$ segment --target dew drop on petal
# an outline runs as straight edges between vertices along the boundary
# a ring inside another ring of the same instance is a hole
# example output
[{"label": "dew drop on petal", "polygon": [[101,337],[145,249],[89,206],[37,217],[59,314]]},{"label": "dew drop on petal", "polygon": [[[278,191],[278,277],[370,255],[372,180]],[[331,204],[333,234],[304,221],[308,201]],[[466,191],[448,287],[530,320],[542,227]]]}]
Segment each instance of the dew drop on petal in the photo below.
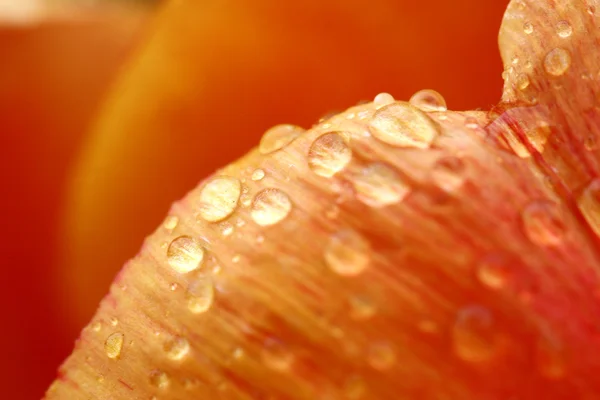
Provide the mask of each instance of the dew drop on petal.
[{"label": "dew drop on petal", "polygon": [[188,288],[187,295],[187,304],[189,311],[195,314],[200,314],[209,310],[213,303],[214,299],[214,286],[212,278],[209,276],[201,276],[196,281],[192,282]]},{"label": "dew drop on petal", "polygon": [[102,326],[101,322],[99,321],[97,321],[91,324],[91,329],[95,332],[99,332],[101,330]]},{"label": "dew drop on petal", "polygon": [[396,359],[396,355],[393,346],[386,342],[375,342],[370,345],[368,350],[367,359],[370,366],[375,369],[381,371],[387,370],[394,366]]},{"label": "dew drop on petal", "polygon": [[168,216],[163,223],[163,226],[165,229],[172,230],[176,228],[178,224],[179,220],[180,219],[176,216],[170,215],[172,216]]},{"label": "dew drop on petal", "polygon": [[242,189],[240,181],[236,178],[224,176],[220,176],[212,179],[206,183],[200,192],[199,199],[199,215],[205,220],[209,222],[215,222],[223,220],[232,214],[235,210],[238,204]]},{"label": "dew drop on petal", "polygon": [[324,259],[329,268],[334,272],[343,276],[355,276],[360,274],[368,267],[370,260],[370,245],[360,234],[350,229],[346,229],[335,233],[329,240],[324,252]]},{"label": "dew drop on petal", "polygon": [[282,149],[304,132],[303,128],[293,125],[285,124],[280,125],[276,125],[265,132],[261,139],[259,146],[259,152],[262,154],[269,154]]},{"label": "dew drop on petal", "polygon": [[251,178],[254,181],[258,181],[262,180],[265,176],[265,174],[264,170],[259,168],[253,171]]},{"label": "dew drop on petal", "polygon": [[558,206],[550,201],[541,200],[533,202],[526,206],[522,213],[523,228],[526,235],[533,243],[542,246],[554,246],[560,243],[565,233],[565,227],[562,214]]},{"label": "dew drop on petal", "polygon": [[197,240],[189,236],[180,236],[171,242],[167,250],[167,257],[168,263],[175,271],[182,273],[186,273],[197,269],[201,264],[204,258],[204,249]]},{"label": "dew drop on petal", "polygon": [[150,384],[155,387],[163,389],[169,386],[170,382],[170,379],[166,373],[162,371],[158,370],[154,370],[150,372],[149,377]]},{"label": "dew drop on petal", "polygon": [[465,126],[466,127],[470,129],[475,129],[480,128],[480,126],[476,118],[471,116],[467,116],[469,117],[466,117],[464,122]]},{"label": "dew drop on petal", "polygon": [[430,112],[447,111],[447,107],[446,102],[444,98],[441,94],[434,90],[429,89],[425,89],[417,92],[409,99],[410,104],[418,108],[423,111]]},{"label": "dew drop on petal", "polygon": [[308,162],[309,166],[314,173],[323,177],[331,177],[346,167],[352,157],[352,152],[342,135],[336,132],[330,132],[319,137],[311,144],[308,154]]},{"label": "dew drop on petal", "polygon": [[373,300],[363,295],[351,295],[348,300],[350,310],[349,314],[351,319],[358,321],[363,321],[368,319],[375,315],[377,310],[375,304]]},{"label": "dew drop on petal", "polygon": [[380,94],[376,95],[373,102],[377,108],[387,105],[394,102],[395,100],[393,96],[391,94],[387,93],[378,93]]},{"label": "dew drop on petal", "polygon": [[459,310],[451,332],[452,336],[454,353],[461,359],[468,362],[481,362],[486,361],[494,356],[498,348],[497,328],[493,316],[489,310],[480,306],[469,306]]},{"label": "dew drop on petal", "polygon": [[398,147],[428,148],[438,135],[438,128],[434,121],[426,114],[419,109],[405,102],[396,102],[383,107],[376,111],[369,124],[372,135],[377,139],[387,144]]},{"label": "dew drop on petal", "polygon": [[564,74],[569,68],[571,64],[571,55],[569,51],[565,49],[561,48],[556,48],[548,52],[544,60],[544,68],[546,72],[550,75],[555,76],[560,76]]},{"label": "dew drop on petal", "polygon": [[383,163],[374,163],[366,166],[357,174],[351,177],[351,182],[356,192],[357,198],[362,202],[372,207],[382,207],[397,203],[403,200],[408,194],[410,189],[402,180],[395,170]]},{"label": "dew drop on petal", "polygon": [[119,332],[109,335],[104,344],[104,349],[107,357],[111,359],[115,359],[119,358],[122,351],[124,340],[124,334]]},{"label": "dew drop on petal", "polygon": [[260,191],[254,198],[251,210],[251,217],[258,225],[265,226],[275,225],[285,219],[291,211],[292,205],[288,195],[279,189],[271,188]]},{"label": "dew drop on petal", "polygon": [[564,20],[557,22],[556,30],[558,35],[558,36],[562,38],[566,38],[570,37],[573,31],[572,27],[568,21]]},{"label": "dew drop on petal", "polygon": [[295,359],[294,353],[291,350],[286,344],[274,339],[269,339],[264,342],[261,352],[261,358],[264,364],[269,368],[278,371],[284,371],[289,370]]},{"label": "dew drop on petal", "polygon": [[525,34],[532,34],[534,30],[533,24],[530,22],[525,22],[523,26],[523,30]]},{"label": "dew drop on petal", "polygon": [[488,254],[480,259],[477,265],[476,274],[477,278],[482,285],[491,289],[498,290],[504,288],[509,278],[511,262],[507,258],[497,254]]},{"label": "dew drop on petal", "polygon": [[174,337],[166,342],[163,348],[167,355],[167,357],[173,360],[179,360],[185,357],[188,353],[190,349],[189,342],[185,338],[181,337]]},{"label": "dew drop on petal", "polygon": [[578,206],[588,224],[597,235],[600,236],[600,179],[596,178],[581,192],[577,199]]},{"label": "dew drop on petal", "polygon": [[521,90],[523,90],[527,89],[530,85],[530,80],[528,75],[523,73],[517,75],[516,80],[517,87]]},{"label": "dew drop on petal", "polygon": [[453,156],[449,156],[437,160],[431,172],[432,182],[446,192],[452,192],[457,190],[462,186],[465,181],[465,164],[461,159]]}]

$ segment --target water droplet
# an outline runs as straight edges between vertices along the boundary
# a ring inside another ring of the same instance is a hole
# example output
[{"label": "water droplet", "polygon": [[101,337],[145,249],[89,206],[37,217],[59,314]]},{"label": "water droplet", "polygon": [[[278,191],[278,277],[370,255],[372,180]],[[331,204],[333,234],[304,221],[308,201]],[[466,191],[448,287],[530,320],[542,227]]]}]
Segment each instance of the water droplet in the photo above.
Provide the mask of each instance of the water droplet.
[{"label": "water droplet", "polygon": [[407,185],[401,179],[394,169],[382,163],[373,163],[362,169],[360,173],[352,177],[352,184],[356,192],[357,198],[362,202],[373,207],[382,207],[397,203],[403,200],[410,191]]},{"label": "water droplet", "polygon": [[189,352],[190,346],[188,342],[185,338],[181,337],[175,337],[168,341],[164,345],[164,349],[167,355],[167,357],[173,360],[179,360],[186,356]]},{"label": "water droplet", "polygon": [[541,200],[530,203],[523,211],[522,216],[523,227],[526,235],[533,243],[543,246],[551,246],[558,245],[561,241],[565,233],[565,227],[562,214],[558,206],[550,201]]},{"label": "water droplet", "polygon": [[255,197],[252,205],[251,214],[252,219],[259,225],[264,226],[268,226],[276,224],[285,219],[289,214],[292,208],[292,204],[287,194],[278,189],[272,188],[261,190]]},{"label": "water droplet", "polygon": [[486,361],[493,357],[498,347],[498,334],[494,319],[490,311],[483,307],[479,306],[469,306],[459,311],[452,330],[453,347],[456,355],[463,360],[469,362],[481,362]]},{"label": "water droplet", "polygon": [[411,97],[409,101],[411,105],[415,106],[423,111],[429,112],[442,111],[447,111],[447,107],[446,102],[443,96],[435,90],[426,89],[417,92]]},{"label": "water droplet", "polygon": [[284,344],[278,340],[268,339],[264,344],[261,354],[261,357],[265,365],[269,368],[279,371],[285,371],[290,368],[294,361],[295,357],[292,351]]},{"label": "water droplet", "polygon": [[323,177],[331,177],[346,167],[352,157],[352,152],[341,135],[336,132],[330,132],[319,137],[311,144],[308,154],[308,162],[309,166],[314,173]]},{"label": "water droplet", "polygon": [[340,275],[347,276],[355,276],[360,274],[368,267],[370,260],[370,244],[359,234],[352,230],[346,229],[338,232],[331,237],[325,249],[324,254],[325,261],[331,270]]},{"label": "water droplet", "polygon": [[214,299],[214,286],[212,278],[208,276],[202,276],[188,286],[187,298],[188,296],[188,309],[195,314],[200,314],[209,310],[213,303]]},{"label": "water droplet", "polygon": [[395,100],[393,96],[391,94],[387,93],[379,93],[379,94],[375,96],[374,101],[373,101],[376,107],[376,109],[394,102]]},{"label": "water droplet", "polygon": [[465,126],[466,127],[470,129],[476,129],[480,127],[480,126],[476,118],[471,116],[467,116],[469,117],[466,117],[464,122]]},{"label": "water droplet", "polygon": [[107,357],[111,359],[115,359],[119,358],[122,350],[124,339],[124,335],[118,332],[110,335],[106,340],[104,345],[104,349]]},{"label": "water droplet", "polygon": [[572,27],[569,23],[568,21],[563,20],[558,22],[556,28],[558,36],[562,38],[567,38],[571,35],[573,31]]},{"label": "water droplet", "polygon": [[517,75],[516,80],[517,87],[521,90],[525,90],[529,87],[530,83],[530,80],[528,75],[523,73]]},{"label": "water droplet", "polygon": [[109,321],[109,322],[111,326],[116,327],[119,323],[118,319],[115,317],[111,317]]},{"label": "water droplet", "polygon": [[149,376],[149,380],[151,385],[162,389],[168,387],[170,383],[170,380],[168,376],[165,372],[158,370],[154,370],[150,372]]},{"label": "water droplet", "polygon": [[176,283],[172,283],[170,286],[170,290],[172,291],[176,291],[178,289],[179,285]]},{"label": "water droplet", "polygon": [[219,226],[221,233],[221,235],[225,237],[229,236],[233,233],[234,229],[231,223],[227,222],[222,222]]},{"label": "water droplet", "polygon": [[528,141],[539,153],[543,153],[546,144],[551,133],[551,129],[547,124],[542,124],[542,125],[527,131],[526,134]]},{"label": "water droplet", "polygon": [[396,360],[396,355],[393,347],[389,343],[385,342],[380,342],[376,343],[372,343],[369,347],[367,358],[369,365],[374,369],[382,371],[390,369],[395,364]]},{"label": "water droplet", "polygon": [[551,379],[560,379],[566,374],[566,368],[564,356],[564,353],[561,346],[557,343],[546,338],[538,341],[536,348],[536,361],[540,374],[545,377]]},{"label": "water droplet", "polygon": [[481,284],[491,289],[502,289],[506,284],[509,278],[511,262],[503,256],[498,254],[490,254],[483,257],[478,263],[476,271],[476,276]]},{"label": "water droplet", "polygon": [[215,222],[223,220],[232,214],[235,210],[238,204],[242,189],[240,181],[235,178],[223,176],[219,176],[214,178],[207,182],[201,190],[199,197],[199,215],[205,220],[209,222]]},{"label": "water droplet", "polygon": [[176,216],[170,215],[172,216],[167,216],[163,224],[163,226],[165,229],[172,230],[176,228],[178,224],[179,220],[180,219]]},{"label": "water droplet", "polygon": [[357,400],[363,397],[366,393],[366,385],[364,381],[361,377],[357,376],[350,376],[344,383],[343,388],[343,392],[346,399],[353,400]]},{"label": "water droplet", "polygon": [[350,308],[350,316],[353,320],[362,321],[366,320],[372,317],[376,312],[376,306],[373,300],[363,295],[352,295],[348,300]]},{"label": "water droplet", "polygon": [[447,192],[452,192],[457,190],[462,186],[465,181],[465,164],[460,158],[449,156],[437,160],[431,172],[431,178],[434,183],[443,190]]},{"label": "water droplet", "polygon": [[186,273],[197,269],[202,263],[204,256],[204,249],[197,240],[189,236],[180,236],[172,241],[167,250],[167,255],[168,263],[175,271],[182,273]]},{"label": "water droplet", "polygon": [[259,152],[262,154],[267,154],[272,153],[285,147],[303,133],[304,129],[297,126],[286,124],[276,125],[265,132],[261,139],[259,146]]},{"label": "water droplet", "polygon": [[600,236],[600,179],[597,178],[592,181],[582,192],[577,199],[577,204],[585,219],[596,235]]},{"label": "water droplet", "polygon": [[589,134],[584,140],[584,146],[586,150],[591,151],[596,150],[598,146],[598,142],[597,138],[595,134]]},{"label": "water droplet", "polygon": [[524,33],[530,35],[528,34],[532,34],[534,30],[533,24],[529,22],[525,22],[527,23],[524,23],[523,28]]},{"label": "water droplet", "polygon": [[556,48],[548,52],[544,60],[544,68],[547,73],[553,76],[560,76],[564,74],[569,68],[571,64],[571,55],[569,51],[565,49],[561,48]]},{"label": "water droplet", "polygon": [[438,129],[435,123],[429,116],[419,109],[405,102],[395,102],[384,107],[376,111],[370,123],[370,128],[371,132],[376,139],[393,146],[402,147],[428,148],[438,134]]},{"label": "water droplet", "polygon": [[265,176],[265,174],[264,170],[259,168],[253,171],[251,178],[254,181],[258,181],[262,180]]},{"label": "water droplet", "polygon": [[102,326],[101,322],[97,321],[91,324],[91,329],[95,332],[99,332],[101,330]]}]

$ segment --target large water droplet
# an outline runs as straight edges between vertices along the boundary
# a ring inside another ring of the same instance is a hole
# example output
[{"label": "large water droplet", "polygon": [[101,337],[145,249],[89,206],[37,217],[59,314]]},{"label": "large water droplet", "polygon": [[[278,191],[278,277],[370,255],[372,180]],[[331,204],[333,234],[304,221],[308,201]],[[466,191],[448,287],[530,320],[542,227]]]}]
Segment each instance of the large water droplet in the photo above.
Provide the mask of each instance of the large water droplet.
[{"label": "large water droplet", "polygon": [[411,97],[409,101],[411,105],[415,106],[423,111],[430,112],[434,112],[447,111],[447,107],[446,102],[444,98],[441,94],[434,90],[429,89],[425,89],[417,92]]},{"label": "large water droplet", "polygon": [[104,349],[107,357],[111,359],[115,359],[119,358],[122,350],[124,339],[124,334],[118,332],[110,335],[106,340],[104,344]]},{"label": "large water droplet", "polygon": [[396,360],[396,356],[395,351],[392,345],[386,342],[378,342],[370,344],[367,356],[367,360],[370,366],[375,369],[382,371],[390,369],[395,364]]},{"label": "large water droplet", "polygon": [[273,127],[266,131],[261,139],[259,146],[259,152],[262,154],[268,154],[281,149],[286,146],[304,132],[303,128],[297,126],[286,124],[281,124]]},{"label": "large water droplet", "polygon": [[410,191],[408,187],[402,180],[395,170],[383,163],[373,163],[362,169],[360,173],[352,177],[352,183],[355,190],[357,198],[364,203],[373,207],[382,207],[397,203],[403,200]]},{"label": "large water droplet", "polygon": [[472,362],[481,362],[486,361],[493,357],[498,347],[498,342],[497,329],[492,314],[486,308],[478,306],[470,306],[460,310],[458,314],[452,330],[453,347],[456,355],[465,361]]},{"label": "large water droplet", "polygon": [[560,76],[564,74],[569,68],[571,64],[571,55],[569,51],[565,49],[561,48],[556,48],[548,52],[544,60],[544,68],[547,73],[553,76]]},{"label": "large water droplet", "polygon": [[150,372],[149,377],[150,384],[155,387],[163,389],[169,386],[170,382],[170,379],[166,373],[162,371],[158,370],[154,370]]},{"label": "large water droplet", "polygon": [[340,275],[347,276],[355,276],[361,273],[368,267],[370,260],[370,245],[361,235],[354,231],[347,229],[338,232],[331,237],[329,242],[326,247],[324,254],[324,258],[326,263],[330,269]]},{"label": "large water droplet", "polygon": [[374,137],[383,142],[398,147],[428,148],[431,144],[438,134],[438,129],[435,123],[429,116],[419,109],[405,102],[396,102],[377,110],[370,122],[370,130]]},{"label": "large water droplet", "polygon": [[562,38],[567,38],[571,35],[573,31],[572,27],[568,21],[564,20],[558,22],[556,28],[558,36]]},{"label": "large water droplet", "polygon": [[345,168],[352,158],[352,152],[341,135],[336,132],[331,132],[323,135],[316,139],[312,144],[309,150],[308,157],[308,164],[313,172],[320,176],[326,177],[330,177]]},{"label": "large water droplet", "polygon": [[541,200],[533,202],[526,206],[522,213],[522,218],[524,231],[528,238],[535,244],[543,246],[551,246],[558,245],[561,241],[565,233],[565,227],[562,214],[558,206],[550,201]]},{"label": "large water droplet", "polygon": [[578,206],[589,225],[598,236],[600,236],[600,179],[596,178],[582,191],[577,200]]},{"label": "large water droplet", "polygon": [[185,338],[181,337],[174,337],[166,342],[164,345],[164,349],[167,355],[167,357],[173,360],[180,360],[188,354],[190,347],[189,342]]},{"label": "large water droplet", "polygon": [[197,269],[202,263],[204,256],[204,249],[197,240],[189,236],[180,236],[172,241],[167,250],[167,255],[168,263],[175,271],[182,273],[186,273]]},{"label": "large water droplet", "polygon": [[479,262],[477,266],[476,275],[481,284],[491,289],[502,289],[506,284],[509,278],[511,262],[507,258],[499,254],[490,254],[483,257]]},{"label": "large water droplet", "polygon": [[273,188],[269,188],[261,191],[256,195],[252,203],[251,216],[254,221],[259,225],[264,226],[268,226],[276,224],[280,222],[286,218],[292,209],[292,204],[287,194],[278,189]]},{"label": "large water droplet", "polygon": [[222,220],[231,215],[235,210],[238,204],[242,189],[240,181],[231,177],[222,176],[214,178],[207,182],[201,190],[199,198],[199,214],[205,221],[214,222]]},{"label": "large water droplet", "polygon": [[193,313],[198,314],[206,312],[212,306],[214,299],[214,286],[212,278],[209,276],[202,276],[189,285],[187,294],[188,298],[188,309]]},{"label": "large water droplet", "polygon": [[459,158],[451,156],[439,159],[435,164],[431,172],[431,178],[436,185],[445,191],[450,192],[456,191],[462,186],[465,181],[465,163]]},{"label": "large water droplet", "polygon": [[294,361],[295,357],[293,353],[286,345],[279,341],[274,339],[268,339],[264,344],[261,354],[261,358],[266,366],[274,370],[281,371],[285,371],[289,369]]}]

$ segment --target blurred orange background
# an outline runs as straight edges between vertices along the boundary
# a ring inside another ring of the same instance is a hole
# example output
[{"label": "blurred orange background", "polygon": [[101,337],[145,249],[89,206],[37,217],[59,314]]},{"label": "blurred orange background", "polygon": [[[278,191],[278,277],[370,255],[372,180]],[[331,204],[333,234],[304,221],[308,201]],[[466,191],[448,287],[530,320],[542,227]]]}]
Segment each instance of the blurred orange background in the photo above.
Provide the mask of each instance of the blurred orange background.
[{"label": "blurred orange background", "polygon": [[422,88],[434,88],[444,95],[450,109],[490,108],[500,98],[502,67],[496,44],[497,31],[508,0],[432,0],[421,2],[409,0],[352,0],[306,0],[297,3],[272,0],[207,1],[183,0],[152,6],[134,6],[108,2],[17,22],[0,14],[0,92],[2,209],[5,213],[0,251],[4,275],[0,299],[2,310],[0,381],[5,399],[40,399],[76,338],[123,262],[136,253],[144,237],[162,220],[170,204],[217,167],[235,159],[257,143],[263,131],[276,123],[292,123],[308,127],[330,111],[340,110],[385,91],[403,100]]}]

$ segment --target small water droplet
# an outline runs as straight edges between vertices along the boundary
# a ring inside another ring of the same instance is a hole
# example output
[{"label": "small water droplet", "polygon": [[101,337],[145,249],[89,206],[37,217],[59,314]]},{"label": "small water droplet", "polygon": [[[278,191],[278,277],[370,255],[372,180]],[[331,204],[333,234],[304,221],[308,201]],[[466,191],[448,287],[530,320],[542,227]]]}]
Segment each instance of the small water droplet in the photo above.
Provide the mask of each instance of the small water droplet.
[{"label": "small water droplet", "polygon": [[363,295],[352,295],[348,300],[350,308],[350,316],[353,320],[362,321],[367,320],[376,314],[376,306],[373,300]]},{"label": "small water droplet", "polygon": [[165,343],[163,348],[167,355],[167,357],[173,360],[179,360],[185,357],[189,353],[190,347],[189,342],[185,338],[181,337],[174,337]]},{"label": "small water droplet", "polygon": [[270,154],[283,148],[289,144],[305,131],[303,128],[293,125],[283,124],[281,125],[276,125],[265,132],[261,139],[259,146],[259,152],[262,154]]},{"label": "small water droplet", "polygon": [[395,364],[396,360],[396,356],[393,346],[386,342],[378,342],[376,343],[372,343],[369,347],[367,358],[369,365],[373,368],[377,370],[382,371],[390,369]]},{"label": "small water droplet", "polygon": [[490,311],[483,307],[479,306],[470,306],[459,310],[452,331],[453,347],[456,355],[465,361],[472,362],[481,362],[486,361],[493,357],[497,350],[498,346],[498,334],[494,319]]},{"label": "small water droplet", "polygon": [[502,288],[506,285],[510,275],[511,263],[507,258],[499,254],[490,254],[483,257],[478,263],[476,271],[476,275],[480,283],[488,288],[497,290]]},{"label": "small water droplet", "polygon": [[98,383],[102,384],[105,380],[105,377],[101,374],[99,374],[96,379]]},{"label": "small water droplet", "polygon": [[204,257],[204,249],[197,240],[189,236],[180,236],[172,241],[167,250],[167,257],[168,263],[175,271],[182,273],[186,273],[197,269],[203,261]]},{"label": "small water droplet", "polygon": [[393,96],[391,94],[383,92],[375,96],[374,101],[373,101],[377,109],[378,108],[393,103],[395,100]]},{"label": "small water droplet", "polygon": [[541,200],[533,202],[526,206],[522,213],[522,219],[524,231],[528,238],[535,244],[543,246],[554,246],[560,243],[565,233],[565,227],[562,214],[558,206],[550,201]]},{"label": "small water droplet", "polygon": [[202,276],[188,286],[187,297],[188,302],[187,304],[190,311],[195,314],[200,314],[209,310],[213,303],[214,299],[214,286],[212,278],[208,276]]},{"label": "small water droplet", "polygon": [[338,132],[330,132],[319,137],[311,144],[308,154],[308,162],[309,166],[314,173],[323,177],[331,177],[346,167],[352,157],[352,152],[346,143],[345,139]]},{"label": "small water droplet", "polygon": [[600,236],[600,179],[597,178],[592,181],[582,192],[577,199],[578,206],[588,224],[597,235]]},{"label": "small water droplet", "polygon": [[462,186],[465,181],[465,164],[460,158],[449,156],[437,160],[431,172],[431,178],[434,183],[443,190],[447,192],[452,192],[457,190]]},{"label": "small water droplet", "polygon": [[101,330],[102,326],[101,322],[97,321],[91,324],[91,329],[95,332],[99,332]]},{"label": "small water droplet", "polygon": [[285,371],[290,368],[294,361],[295,357],[292,351],[283,343],[274,339],[267,339],[264,344],[261,353],[261,357],[265,365],[269,368],[279,371]]},{"label": "small water droplet", "polygon": [[166,373],[160,370],[154,370],[150,372],[149,376],[149,380],[151,385],[161,389],[168,387],[170,383],[170,379]]},{"label": "small water droplet", "polygon": [[551,127],[545,124],[541,124],[541,125],[535,128],[531,129],[526,132],[526,136],[529,142],[539,153],[543,153],[546,144],[551,133]]},{"label": "small water droplet", "polygon": [[395,170],[383,163],[373,163],[363,168],[360,173],[352,177],[352,184],[356,193],[357,198],[362,202],[372,207],[382,207],[397,203],[403,200],[408,194],[410,190],[395,171]]},{"label": "small water droplet", "polygon": [[111,317],[109,321],[110,325],[114,327],[115,327],[119,324],[119,320],[115,317]]},{"label": "small water droplet", "polygon": [[534,30],[533,24],[530,22],[525,22],[523,26],[523,30],[525,34],[532,34]]},{"label": "small water droplet", "polygon": [[331,237],[324,251],[324,258],[326,263],[332,271],[343,276],[355,276],[360,274],[368,267],[370,260],[370,244],[359,234],[351,229],[346,229],[338,232]]},{"label": "small water droplet", "polygon": [[584,146],[586,150],[591,151],[596,150],[598,146],[598,142],[597,137],[595,134],[589,134],[584,140]]},{"label": "small water droplet", "polygon": [[169,287],[171,291],[176,291],[178,289],[179,285],[176,283],[171,283],[170,287]]},{"label": "small water droplet", "polygon": [[438,128],[428,115],[419,109],[405,102],[395,102],[384,107],[376,111],[369,125],[372,135],[377,139],[387,144],[398,147],[428,148],[438,135]]},{"label": "small water droplet", "polygon": [[569,23],[568,21],[564,20],[558,22],[556,28],[558,36],[562,38],[567,38],[571,35],[573,31],[572,27]]},{"label": "small water droplet", "polygon": [[221,233],[221,235],[225,237],[229,236],[233,233],[234,229],[231,223],[227,222],[222,222],[219,226]]},{"label": "small water droplet", "polygon": [[259,169],[254,170],[252,174],[251,179],[254,181],[258,181],[262,180],[265,176],[265,173],[263,169],[257,168]]},{"label": "small water droplet", "polygon": [[242,189],[240,181],[235,178],[223,176],[219,176],[212,179],[206,183],[200,192],[199,199],[199,215],[205,220],[209,222],[215,222],[223,220],[232,214],[235,210],[238,204]]},{"label": "small water droplet", "polygon": [[254,221],[259,225],[264,226],[269,226],[277,224],[286,218],[292,210],[292,204],[287,194],[278,189],[273,188],[269,188],[261,191],[256,195],[252,203],[251,216]]},{"label": "small water droplet", "polygon": [[553,76],[560,76],[564,74],[569,68],[571,64],[571,55],[569,51],[565,49],[561,48],[556,48],[548,52],[544,60],[544,68],[547,73]]},{"label": "small water droplet", "polygon": [[426,112],[447,111],[447,107],[446,102],[444,98],[441,94],[434,90],[429,89],[425,89],[417,92],[409,99],[410,104]]},{"label": "small water droplet", "polygon": [[467,116],[469,117],[466,117],[464,122],[465,126],[466,127],[470,129],[478,129],[480,126],[476,118],[471,116]]},{"label": "small water droplet", "polygon": [[346,399],[353,400],[357,400],[363,398],[366,393],[367,389],[366,385],[364,381],[361,377],[357,376],[350,376],[344,383],[343,388],[343,392]]},{"label": "small water droplet", "polygon": [[124,339],[124,335],[118,332],[110,335],[106,340],[104,345],[104,349],[107,357],[111,359],[115,359],[119,358],[122,350]]},{"label": "small water droplet", "polygon": [[530,85],[530,80],[528,75],[523,73],[517,75],[516,80],[517,87],[521,90],[526,90]]},{"label": "small water droplet", "polygon": [[170,215],[172,216],[167,216],[163,224],[163,227],[168,230],[172,230],[176,228],[179,222],[179,218],[176,216]]}]

